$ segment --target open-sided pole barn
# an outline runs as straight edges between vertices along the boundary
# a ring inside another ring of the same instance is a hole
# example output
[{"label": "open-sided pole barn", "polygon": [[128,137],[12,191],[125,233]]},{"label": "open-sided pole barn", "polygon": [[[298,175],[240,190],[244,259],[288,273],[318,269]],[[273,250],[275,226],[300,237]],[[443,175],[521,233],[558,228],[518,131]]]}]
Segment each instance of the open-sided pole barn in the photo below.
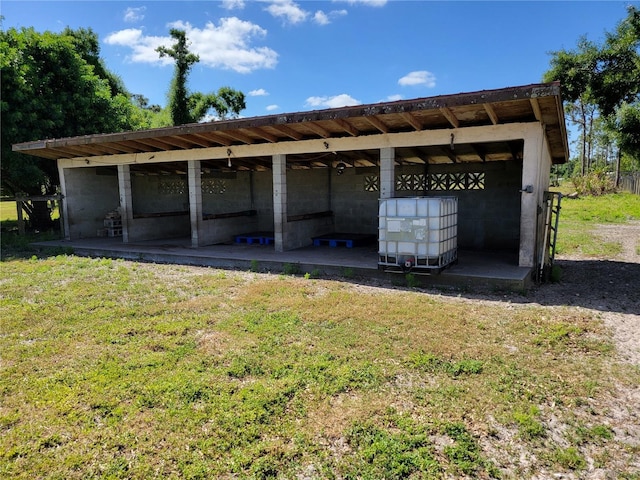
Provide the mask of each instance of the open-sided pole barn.
[{"label": "open-sided pole barn", "polygon": [[13,145],[13,150],[57,161],[60,175],[65,236],[70,241],[97,236],[104,232],[105,220],[120,214],[118,237],[123,244],[166,238],[190,237],[191,248],[226,243],[250,233],[264,232],[265,247],[283,253],[313,244],[312,239],[328,234],[350,234],[356,238],[378,235],[378,207],[380,199],[403,197],[456,196],[458,200],[457,248],[471,251],[513,253],[519,266],[533,270],[543,262],[545,238],[545,193],[548,189],[551,165],[568,161],[567,138],[559,83],[549,83],[332,109],[203,123],[150,130],[35,141]]}]

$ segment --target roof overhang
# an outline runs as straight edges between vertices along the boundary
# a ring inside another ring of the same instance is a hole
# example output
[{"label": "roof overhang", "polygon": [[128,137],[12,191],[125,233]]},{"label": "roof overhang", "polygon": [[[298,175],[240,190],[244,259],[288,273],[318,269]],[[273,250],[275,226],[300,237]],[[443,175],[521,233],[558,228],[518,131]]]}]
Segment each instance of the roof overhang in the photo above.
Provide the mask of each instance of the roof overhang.
[{"label": "roof overhang", "polygon": [[[567,135],[560,86],[557,82],[474,92],[339,108],[183,125],[174,127],[33,141],[13,145],[14,151],[48,159],[87,159],[91,157],[175,151],[220,147],[230,149],[239,145],[275,145],[284,142],[338,138],[442,130],[454,132],[469,127],[538,122],[544,126],[550,155],[554,164],[565,163],[569,157]],[[500,160],[504,155],[516,158],[513,142],[504,142],[502,147],[479,145],[467,146],[467,157],[485,162],[487,153],[496,150],[493,155]],[[452,156],[431,146],[429,150],[408,151],[408,155],[420,159],[424,163],[430,163],[438,157]],[[255,159],[255,165],[260,165],[260,159]]]}]

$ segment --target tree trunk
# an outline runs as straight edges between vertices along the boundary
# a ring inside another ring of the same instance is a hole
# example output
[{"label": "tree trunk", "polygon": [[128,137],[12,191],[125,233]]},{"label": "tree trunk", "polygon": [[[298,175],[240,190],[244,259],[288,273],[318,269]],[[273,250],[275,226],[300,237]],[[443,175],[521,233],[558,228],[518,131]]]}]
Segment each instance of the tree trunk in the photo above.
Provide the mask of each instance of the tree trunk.
[{"label": "tree trunk", "polygon": [[621,171],[620,173],[622,152],[620,148],[618,148],[618,149],[615,166],[614,183],[615,188],[618,188],[620,183],[620,179]]},{"label": "tree trunk", "polygon": [[580,102],[581,116],[581,123],[583,128],[582,137],[581,165],[582,173],[583,177],[587,172],[586,143],[587,130],[586,119],[586,115],[584,103]]}]

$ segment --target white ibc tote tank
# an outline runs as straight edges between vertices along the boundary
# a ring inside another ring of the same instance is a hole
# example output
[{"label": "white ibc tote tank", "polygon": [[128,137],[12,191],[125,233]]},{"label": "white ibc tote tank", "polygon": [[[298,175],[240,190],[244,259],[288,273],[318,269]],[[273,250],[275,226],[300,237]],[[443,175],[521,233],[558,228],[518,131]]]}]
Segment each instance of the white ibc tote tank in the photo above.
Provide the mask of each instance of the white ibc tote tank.
[{"label": "white ibc tote tank", "polygon": [[407,271],[412,270],[428,272],[441,269],[457,260],[457,197],[414,197],[410,198],[399,198],[381,199],[379,207],[379,266],[389,270]]}]

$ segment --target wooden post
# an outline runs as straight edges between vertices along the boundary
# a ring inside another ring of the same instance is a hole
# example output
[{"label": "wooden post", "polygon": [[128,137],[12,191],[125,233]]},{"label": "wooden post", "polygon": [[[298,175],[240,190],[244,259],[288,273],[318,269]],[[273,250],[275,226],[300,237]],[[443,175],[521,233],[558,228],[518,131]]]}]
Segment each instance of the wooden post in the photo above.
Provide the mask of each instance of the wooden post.
[{"label": "wooden post", "polygon": [[56,195],[56,200],[55,198],[54,204],[57,204],[58,208],[59,215],[60,233],[62,238],[65,238],[64,218],[63,214],[62,195],[62,193],[61,195],[60,193]]},{"label": "wooden post", "polygon": [[26,231],[25,224],[23,216],[23,198],[21,197],[16,199],[17,211],[18,231],[20,235],[25,235]]}]

